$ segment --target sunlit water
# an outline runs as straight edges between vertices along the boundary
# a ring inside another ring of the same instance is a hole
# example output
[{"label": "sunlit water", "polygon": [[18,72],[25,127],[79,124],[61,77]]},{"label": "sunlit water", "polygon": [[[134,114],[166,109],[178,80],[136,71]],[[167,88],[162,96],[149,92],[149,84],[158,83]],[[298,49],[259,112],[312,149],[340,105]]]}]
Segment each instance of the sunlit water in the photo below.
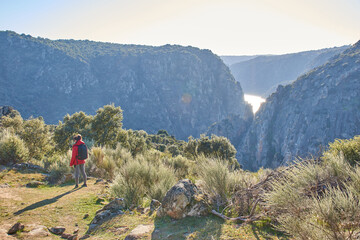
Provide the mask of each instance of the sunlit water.
[{"label": "sunlit water", "polygon": [[253,109],[253,113],[256,113],[258,110],[261,104],[262,103],[266,101],[264,98],[258,96],[252,95],[244,94],[244,97],[245,101],[246,101],[251,104]]}]

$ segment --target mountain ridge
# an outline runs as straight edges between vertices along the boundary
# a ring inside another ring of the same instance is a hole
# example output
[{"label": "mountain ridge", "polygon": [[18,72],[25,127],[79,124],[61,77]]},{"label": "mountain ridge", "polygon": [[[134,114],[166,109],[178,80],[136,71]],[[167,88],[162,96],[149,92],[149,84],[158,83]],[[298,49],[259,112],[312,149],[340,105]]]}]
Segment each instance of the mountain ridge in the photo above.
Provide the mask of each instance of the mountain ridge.
[{"label": "mountain ridge", "polygon": [[333,57],[348,48],[350,46],[344,46],[340,47],[326,48],[323,49],[306,51],[295,53],[291,53],[279,55],[260,55],[251,59],[230,65],[229,67],[236,80],[240,82],[245,93],[265,97],[269,96],[271,93],[275,92],[276,88],[279,84],[289,84],[301,75],[314,68],[322,65],[328,61]]},{"label": "mountain ridge", "polygon": [[312,70],[302,75],[293,83],[285,86],[279,86],[276,92],[271,95],[261,107],[255,116],[254,120],[242,142],[237,146],[238,152],[238,157],[243,165],[250,169],[256,169],[263,166],[273,168],[291,162],[297,157],[306,157],[310,155],[316,155],[331,142],[338,138],[350,138],[360,134],[360,96],[359,92],[360,86],[360,46],[358,42],[323,65]]},{"label": "mountain ridge", "polygon": [[[11,105],[20,112],[26,118],[32,116],[43,116],[47,123],[57,123],[66,114],[81,111],[92,114],[101,106],[111,103],[121,106],[124,111],[124,128],[141,129],[153,133],[160,129],[165,129],[170,133],[181,139],[186,139],[189,135],[197,136],[206,131],[207,127],[231,114],[239,114],[245,118],[252,118],[251,108],[244,100],[241,86],[234,79],[219,57],[215,55],[209,50],[203,50],[193,47],[184,47],[177,45],[166,45],[158,47],[93,42],[86,40],[82,41],[74,40],[52,40],[40,38],[34,38],[29,35],[1,31],[0,36],[0,83],[4,86],[0,91],[0,101],[5,105]],[[212,106],[212,111],[208,111],[208,106]]]}]

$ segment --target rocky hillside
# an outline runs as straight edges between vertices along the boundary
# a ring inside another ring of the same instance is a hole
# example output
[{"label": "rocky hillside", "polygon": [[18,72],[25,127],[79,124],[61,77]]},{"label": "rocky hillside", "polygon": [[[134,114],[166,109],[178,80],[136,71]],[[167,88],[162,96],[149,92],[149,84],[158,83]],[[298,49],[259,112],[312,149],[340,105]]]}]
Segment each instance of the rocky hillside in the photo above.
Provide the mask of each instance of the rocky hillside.
[{"label": "rocky hillside", "polygon": [[242,142],[237,146],[239,159],[242,165],[249,169],[256,169],[262,166],[269,167],[275,167],[294,159],[298,155],[302,157],[312,154],[317,155],[319,151],[337,138],[350,138],[360,134],[360,41],[324,65],[311,71],[297,79],[293,84],[279,87],[276,92],[270,96],[256,115],[254,121]]},{"label": "rocky hillside", "polygon": [[0,33],[0,101],[2,105],[10,105],[16,109],[26,118],[30,116],[43,116],[47,123],[56,123],[63,118],[65,114],[83,111],[89,114],[95,114],[95,110],[106,104],[113,103],[124,110],[124,128],[141,129],[153,133],[160,129],[165,129],[177,138],[184,139],[191,135],[197,136],[205,131],[212,123],[222,120],[231,114],[236,114],[246,119],[252,117],[251,107],[244,102],[242,89],[239,83],[235,81],[229,70],[218,57],[208,50],[201,50],[197,48],[167,45],[159,47],[132,45],[125,45],[87,41],[63,40],[54,41],[41,38],[34,38],[28,35],[21,35],[7,31]]},{"label": "rocky hillside", "polygon": [[[240,61],[230,65],[230,69],[236,80],[239,81],[245,93],[266,97],[275,91],[278,85],[290,83],[297,79],[300,75],[327,62],[330,58],[340,53],[350,46],[344,46],[342,47],[337,47],[333,48],[309,51],[290,54],[278,55],[264,55],[245,61]],[[228,58],[224,59],[224,61],[229,62]]]}]

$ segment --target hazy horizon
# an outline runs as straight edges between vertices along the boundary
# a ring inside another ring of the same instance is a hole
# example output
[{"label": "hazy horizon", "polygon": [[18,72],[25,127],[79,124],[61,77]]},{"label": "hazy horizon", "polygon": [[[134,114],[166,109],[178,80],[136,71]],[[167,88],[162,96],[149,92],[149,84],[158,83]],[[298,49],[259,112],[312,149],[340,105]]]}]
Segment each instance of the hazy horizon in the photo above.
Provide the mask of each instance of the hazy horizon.
[{"label": "hazy horizon", "polygon": [[54,40],[61,39],[87,40],[125,44],[137,44],[153,46],[159,46],[168,44],[197,47],[203,49],[209,49],[216,54],[223,56],[278,54],[282,54],[329,48],[352,44],[360,40],[360,1],[354,0],[314,0],[280,0],[276,1],[264,0],[226,0],[222,1],[210,0],[187,0],[180,2],[172,0],[121,0],[117,1],[109,0],[98,1],[94,0],[79,0],[75,2],[67,0],[56,0],[50,1],[40,0],[26,1],[0,0],[0,30],[8,30]]}]

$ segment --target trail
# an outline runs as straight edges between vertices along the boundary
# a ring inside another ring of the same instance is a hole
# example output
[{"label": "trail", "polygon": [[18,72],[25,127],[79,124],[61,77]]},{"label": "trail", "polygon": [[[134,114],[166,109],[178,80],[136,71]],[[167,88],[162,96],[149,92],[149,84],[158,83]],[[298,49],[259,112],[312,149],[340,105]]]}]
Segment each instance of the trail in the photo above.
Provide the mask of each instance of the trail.
[{"label": "trail", "polygon": [[[12,186],[8,188],[1,188],[0,193],[0,228],[3,232],[8,229],[17,222],[24,224],[32,224],[45,226],[48,228],[58,226],[64,226],[67,230],[66,232],[71,233],[78,228],[80,235],[86,232],[89,224],[96,211],[104,205],[99,204],[99,196],[104,192],[104,185],[100,184],[95,184],[95,180],[92,179],[88,181],[88,187],[74,189],[74,185],[54,186],[48,186],[37,188],[29,188],[22,186]],[[58,239],[58,236],[50,236],[43,239]],[[85,214],[90,216],[84,219]]]}]

